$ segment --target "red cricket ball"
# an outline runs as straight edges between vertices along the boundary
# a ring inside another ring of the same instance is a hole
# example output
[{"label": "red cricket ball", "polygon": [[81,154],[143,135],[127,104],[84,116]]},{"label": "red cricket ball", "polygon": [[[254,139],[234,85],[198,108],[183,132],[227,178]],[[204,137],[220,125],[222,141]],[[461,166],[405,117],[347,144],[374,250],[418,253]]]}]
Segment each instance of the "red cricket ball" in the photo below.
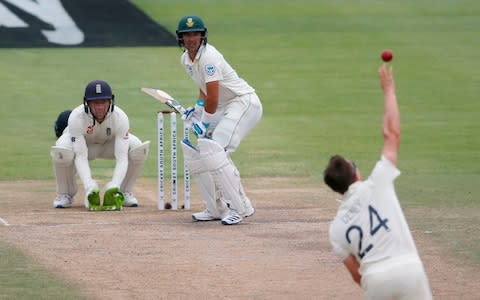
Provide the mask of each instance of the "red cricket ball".
[{"label": "red cricket ball", "polygon": [[390,62],[393,58],[393,52],[390,50],[384,50],[381,55],[381,59],[385,62]]}]

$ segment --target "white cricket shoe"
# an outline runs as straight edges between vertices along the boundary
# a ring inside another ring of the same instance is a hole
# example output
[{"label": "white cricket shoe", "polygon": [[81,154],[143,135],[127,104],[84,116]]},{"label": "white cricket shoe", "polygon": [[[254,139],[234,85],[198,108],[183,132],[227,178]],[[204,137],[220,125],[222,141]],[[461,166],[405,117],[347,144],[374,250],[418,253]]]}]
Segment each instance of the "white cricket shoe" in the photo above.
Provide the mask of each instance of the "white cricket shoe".
[{"label": "white cricket shoe", "polygon": [[124,199],[123,206],[126,207],[138,207],[138,201],[135,197],[132,192],[125,192],[124,195]]},{"label": "white cricket shoe", "polygon": [[250,207],[246,209],[245,213],[243,214],[243,218],[249,217],[254,215],[255,214],[255,210],[251,205]]},{"label": "white cricket shoe", "polygon": [[222,218],[221,223],[224,225],[232,225],[240,223],[243,219],[238,213],[234,211],[230,211],[228,215],[226,217]]},{"label": "white cricket shoe", "polygon": [[67,208],[71,207],[72,204],[74,199],[73,198],[73,197],[67,194],[58,194],[55,199],[54,202],[54,208]]},{"label": "white cricket shoe", "polygon": [[204,211],[192,214],[192,219],[195,221],[209,221],[217,220],[221,219],[211,214],[208,210],[204,210]]}]

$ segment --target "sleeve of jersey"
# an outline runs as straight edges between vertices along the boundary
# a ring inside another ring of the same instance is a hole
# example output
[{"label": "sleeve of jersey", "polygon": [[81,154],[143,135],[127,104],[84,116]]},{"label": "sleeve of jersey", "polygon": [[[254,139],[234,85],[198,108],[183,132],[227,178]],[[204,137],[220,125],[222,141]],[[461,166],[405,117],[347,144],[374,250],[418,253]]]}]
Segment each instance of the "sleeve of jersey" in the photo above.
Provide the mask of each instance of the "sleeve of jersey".
[{"label": "sleeve of jersey", "polygon": [[332,246],[333,250],[333,251],[342,262],[344,260],[350,255],[349,250],[342,246],[342,238],[344,237],[344,233],[340,231],[338,227],[336,227],[334,222],[331,223],[329,231],[330,242]]},{"label": "sleeve of jersey", "polygon": [[127,172],[128,164],[129,137],[129,120],[125,114],[121,114],[119,119],[118,126],[115,136],[115,151],[114,153],[116,162],[111,182],[115,186],[120,186]]},{"label": "sleeve of jersey", "polygon": [[69,128],[71,136],[73,148],[75,155],[75,166],[78,174],[85,188],[88,188],[91,184],[93,180],[91,174],[91,172],[88,161],[88,149],[85,138],[82,133],[82,124],[81,120],[72,120],[69,124]]},{"label": "sleeve of jersey", "polygon": [[401,174],[394,164],[391,163],[386,157],[382,155],[381,158],[376,164],[374,168],[370,177],[370,179],[374,182],[385,184],[389,183],[393,183],[394,180]]},{"label": "sleeve of jersey", "polygon": [[214,54],[210,54],[205,58],[204,62],[201,66],[203,74],[205,79],[205,83],[211,82],[214,81],[219,81],[223,80],[222,67],[223,62],[224,60],[222,56]]}]

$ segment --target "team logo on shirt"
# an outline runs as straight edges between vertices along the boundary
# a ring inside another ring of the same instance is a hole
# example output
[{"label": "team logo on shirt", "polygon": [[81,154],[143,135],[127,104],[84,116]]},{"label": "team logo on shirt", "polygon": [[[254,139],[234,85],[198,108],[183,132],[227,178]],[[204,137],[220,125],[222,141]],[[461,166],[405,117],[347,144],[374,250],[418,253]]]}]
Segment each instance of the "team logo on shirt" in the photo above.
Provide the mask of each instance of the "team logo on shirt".
[{"label": "team logo on shirt", "polygon": [[209,76],[213,76],[215,74],[216,70],[215,66],[211,64],[207,64],[205,67],[206,74]]},{"label": "team logo on shirt", "polygon": [[111,135],[111,128],[107,128],[106,131],[106,135],[109,136]]},{"label": "team logo on shirt", "polygon": [[193,75],[193,70],[192,66],[186,66],[186,70],[189,75]]}]

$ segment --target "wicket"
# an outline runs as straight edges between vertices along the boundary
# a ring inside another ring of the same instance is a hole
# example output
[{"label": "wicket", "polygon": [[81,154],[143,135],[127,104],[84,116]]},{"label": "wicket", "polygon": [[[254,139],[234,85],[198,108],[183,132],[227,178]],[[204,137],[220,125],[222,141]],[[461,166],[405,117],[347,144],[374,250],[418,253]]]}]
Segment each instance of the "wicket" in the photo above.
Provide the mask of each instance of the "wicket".
[{"label": "wicket", "polygon": [[[165,116],[169,114],[170,120],[170,154],[171,170],[170,174],[171,184],[171,210],[178,210],[178,186],[177,181],[178,177],[177,172],[177,117],[175,112],[167,111],[159,111],[157,114],[158,148],[157,158],[158,164],[158,195],[157,206],[159,210],[163,210],[166,208],[165,193],[165,182],[166,178],[165,173]],[[190,209],[190,173],[184,161],[183,165],[184,185],[183,195],[184,193],[184,203],[183,208],[187,210]],[[189,139],[189,129],[182,124],[183,132],[183,139]]]}]

